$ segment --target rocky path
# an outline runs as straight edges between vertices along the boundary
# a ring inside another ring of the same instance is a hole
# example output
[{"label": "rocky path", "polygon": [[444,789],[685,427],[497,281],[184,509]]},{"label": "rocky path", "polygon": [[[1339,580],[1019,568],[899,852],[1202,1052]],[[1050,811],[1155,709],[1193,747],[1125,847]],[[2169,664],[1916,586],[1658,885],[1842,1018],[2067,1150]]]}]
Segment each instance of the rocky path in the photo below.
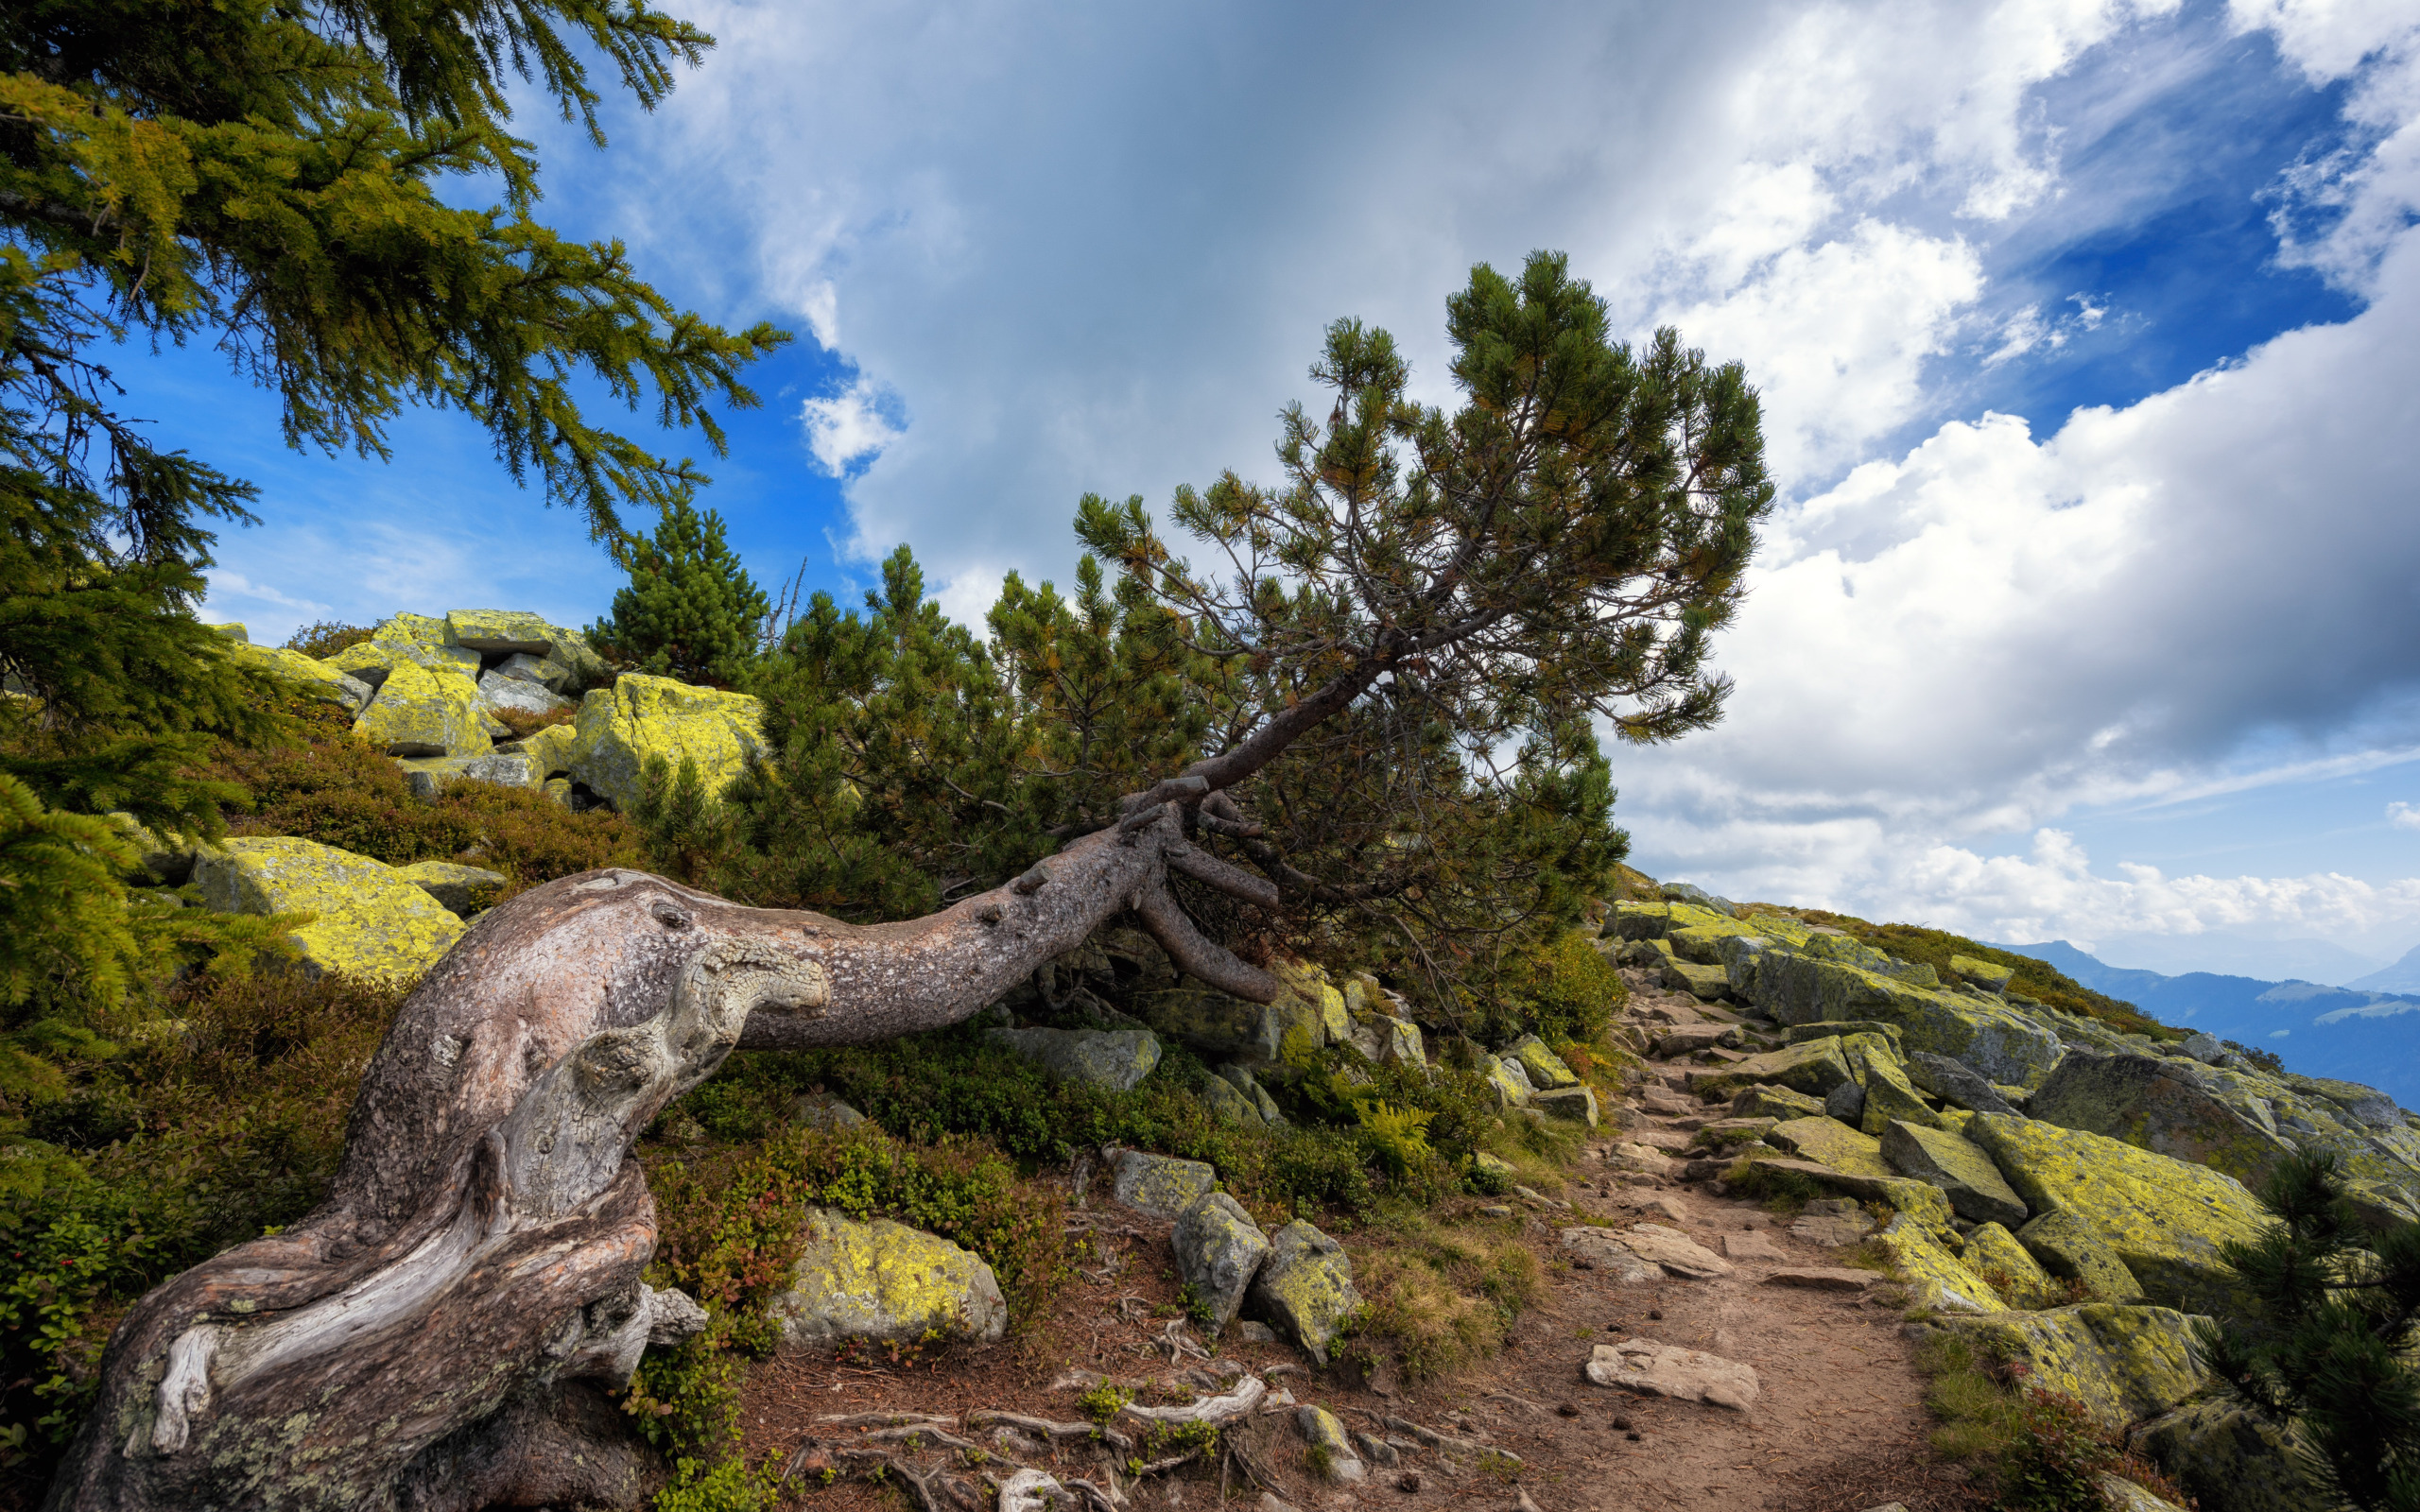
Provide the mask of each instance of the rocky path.
[{"label": "rocky path", "polygon": [[[1121,1217],[1107,1223],[1105,1247],[1121,1257],[1115,1273],[1068,1289],[1053,1316],[1018,1343],[917,1363],[784,1356],[752,1373],[747,1407],[752,1458],[836,1432],[827,1419],[869,1413],[921,1413],[960,1421],[970,1410],[998,1407],[1062,1421],[1078,1419],[1081,1371],[1219,1390],[1240,1366],[1278,1389],[1239,1436],[1283,1503],[1295,1508],[1771,1509],[1774,1512],[1858,1512],[1895,1502],[1913,1512],[1989,1504],[1925,1451],[1929,1422],[1896,1287],[1851,1265],[1871,1221],[1846,1202],[1821,1204],[1791,1219],[1686,1178],[1686,1161],[1643,1159],[1640,1146],[1684,1150],[1702,1123],[1723,1114],[1680,1095],[1676,1069],[1614,1106],[1559,1197],[1532,1192],[1502,1203],[1456,1198],[1431,1216],[1530,1246],[1544,1267],[1543,1296],[1520,1316],[1500,1355],[1443,1383],[1410,1385],[1313,1370],[1291,1349],[1228,1336],[1216,1360],[1170,1359],[1167,1339],[1177,1289],[1162,1223]],[[1737,1408],[1591,1383],[1582,1372],[1600,1344],[1697,1350],[1754,1370],[1754,1400]],[[1322,1405],[1360,1437],[1367,1477],[1357,1485],[1329,1485],[1311,1471],[1291,1407]],[[997,1430],[992,1451],[1057,1474],[1109,1484],[1112,1456],[1080,1441],[1048,1446],[1031,1435]],[[1118,1487],[1136,1511],[1218,1504],[1220,1473],[1202,1464]],[[1647,1029],[1720,1020],[1721,1014],[1639,984],[1631,1016]],[[800,1503],[837,1509],[899,1503],[890,1492],[844,1481]],[[1643,1265],[1607,1236],[1651,1224],[1663,1267]],[[1228,1500],[1252,1506],[1263,1494],[1230,1464],[1223,1467]]]}]

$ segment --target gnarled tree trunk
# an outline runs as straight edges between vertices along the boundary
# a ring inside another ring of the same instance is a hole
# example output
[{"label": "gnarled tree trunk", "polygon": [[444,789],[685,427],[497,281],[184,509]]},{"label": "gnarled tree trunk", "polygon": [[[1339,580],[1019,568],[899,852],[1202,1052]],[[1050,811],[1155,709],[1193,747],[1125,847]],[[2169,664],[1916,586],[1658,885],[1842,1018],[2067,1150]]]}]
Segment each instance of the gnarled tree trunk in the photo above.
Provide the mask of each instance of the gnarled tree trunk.
[{"label": "gnarled tree trunk", "polygon": [[1255,901],[1274,902],[1274,889],[1186,844],[1174,798],[1198,798],[1207,784],[1179,781],[1145,796],[1121,827],[1081,839],[1008,885],[916,922],[856,928],[810,913],[744,907],[632,870],[589,872],[538,887],[485,914],[409,997],[364,1077],[340,1169],[322,1206],[289,1230],[234,1247],[147,1295],[112,1338],[100,1394],[49,1497],[49,1506],[103,1509],[475,1507],[631,1502],[641,1469],[599,1388],[626,1383],[647,1344],[682,1339],[703,1324],[694,1302],[639,1282],[656,1240],[653,1205],[630,1146],[666,1103],[708,1076],[735,1047],[804,1048],[869,1041],[962,1021],[1118,912],[1133,908],[1180,965],[1233,992],[1268,1002],[1276,983],[1200,936],[1165,889],[1171,868]]}]

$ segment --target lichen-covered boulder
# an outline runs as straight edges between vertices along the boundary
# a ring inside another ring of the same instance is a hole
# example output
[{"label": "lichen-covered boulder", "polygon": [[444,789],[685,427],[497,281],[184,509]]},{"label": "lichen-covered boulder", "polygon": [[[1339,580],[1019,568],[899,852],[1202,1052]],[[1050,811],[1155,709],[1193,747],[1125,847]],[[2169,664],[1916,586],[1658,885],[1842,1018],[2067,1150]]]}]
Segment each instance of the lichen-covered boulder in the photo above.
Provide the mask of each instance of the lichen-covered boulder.
[{"label": "lichen-covered boulder", "polygon": [[1534,1092],[1528,1106],[1554,1119],[1581,1124],[1591,1128],[1599,1125],[1600,1112],[1594,1091],[1588,1087],[1576,1085]]},{"label": "lichen-covered boulder", "polygon": [[1716,1001],[1725,996],[1730,990],[1729,973],[1724,967],[1702,965],[1676,957],[1664,962],[1660,984],[1670,990],[1685,992],[1702,1001]]},{"label": "lichen-covered boulder", "polygon": [[2166,1411],[2196,1394],[2210,1379],[2193,1359],[2189,1316],[2167,1308],[2088,1303],[2039,1312],[2007,1312],[1981,1317],[1945,1317],[1943,1325],[1975,1342],[1981,1356],[2023,1363],[2031,1372],[2029,1382],[2076,1399],[2102,1427],[2118,1431],[2138,1420]]},{"label": "lichen-covered boulder", "polygon": [[1223,1078],[1212,1076],[1204,1079],[1200,1090],[1201,1099],[1215,1115],[1228,1122],[1251,1125],[1260,1125],[1263,1122],[1258,1109],[1252,1101]]},{"label": "lichen-covered boulder", "polygon": [[1880,1155],[1899,1173],[1941,1188],[1958,1215],[1978,1223],[1993,1223],[2013,1229],[2025,1224],[2030,1212],[1982,1149],[1955,1133],[1896,1119],[1887,1125],[1880,1137]]},{"label": "lichen-covered boulder", "polygon": [[1908,1284],[1911,1304],[1943,1314],[1985,1314],[2004,1313],[2008,1309],[1991,1286],[1944,1246],[1933,1230],[1906,1212],[1900,1212],[1876,1236],[1893,1252],[1901,1279]]},{"label": "lichen-covered boulder", "polygon": [[1941,991],[1916,979],[1911,969],[1858,946],[1857,960],[1828,958],[1806,952],[1826,947],[1844,952],[1854,946],[1824,947],[1820,936],[1800,952],[1769,952],[1756,975],[1755,1003],[1787,1025],[1869,1020],[1893,1023],[1902,1028],[1906,1052],[1926,1051],[1961,1060],[1996,1084],[2039,1087],[2065,1052],[2057,1034],[2014,1005],[1971,994]]},{"label": "lichen-covered boulder", "polygon": [[1882,1154],[1880,1141],[1831,1117],[1819,1115],[1780,1121],[1764,1136],[1765,1142],[1837,1171],[1880,1177],[1895,1174]]},{"label": "lichen-covered boulder", "polygon": [[1831,1036],[1841,1037],[1845,1042],[1851,1036],[1876,1035],[1886,1041],[1893,1057],[1905,1058],[1904,1031],[1899,1025],[1876,1021],[1844,1021],[1841,1022],[1823,1022],[1786,1026],[1783,1031],[1783,1042],[1792,1044]]},{"label": "lichen-covered boulder", "polygon": [[1952,972],[1968,983],[1983,990],[1996,995],[2005,990],[2014,973],[2014,968],[2003,964],[1954,954],[1949,963]]},{"label": "lichen-covered boulder", "polygon": [[2142,1149],[2222,1171],[2256,1190],[2296,1147],[2272,1126],[2265,1127],[2236,1108],[2213,1088],[2209,1071],[2187,1059],[2137,1055],[2099,1055],[2079,1050],[2070,1054],[2029,1103],[2028,1115],[2034,1119],[2122,1141]]},{"label": "lichen-covered boulder", "polygon": [[1230,1063],[1218,1068],[1216,1074],[1231,1086],[1250,1103],[1257,1112],[1262,1123],[1274,1126],[1285,1126],[1289,1123],[1268,1091],[1254,1078],[1250,1071],[1242,1065]]},{"label": "lichen-covered boulder", "polygon": [[1308,1459],[1322,1480],[1332,1485],[1357,1485],[1367,1479],[1367,1467],[1359,1457],[1341,1421],[1325,1409],[1311,1404],[1296,1408],[1296,1427],[1305,1443]]},{"label": "lichen-covered boulder", "polygon": [[482,674],[482,678],[495,676],[531,682],[553,694],[567,695],[577,686],[572,668],[551,657],[515,652]]},{"label": "lichen-covered boulder", "polygon": [[768,1314],[790,1344],[828,1348],[856,1339],[911,1342],[929,1337],[995,1340],[1005,1332],[1009,1311],[991,1267],[972,1253],[945,1240],[882,1218],[859,1223],[838,1212],[819,1209],[808,1211],[803,1251],[792,1272],[790,1288],[769,1303]]},{"label": "lichen-covered boulder", "polygon": [[2196,1500],[2202,1512],[2262,1512],[2325,1507],[2330,1498],[2308,1474],[2309,1442],[2293,1425],[2273,1420],[2227,1398],[2185,1403],[2135,1429],[2128,1436],[2129,1447],[2148,1459]]},{"label": "lichen-covered boulder", "polygon": [[558,631],[539,615],[524,611],[456,610],[443,616],[447,643],[484,653],[523,653],[543,657],[551,652]]},{"label": "lichen-covered boulder", "polygon": [[536,682],[505,675],[495,670],[482,673],[477,681],[482,706],[492,712],[508,711],[536,716],[574,708],[572,700],[556,695]]},{"label": "lichen-covered boulder", "polygon": [[407,984],[444,955],[462,933],[463,923],[429,894],[381,862],[306,840],[289,837],[230,838],[199,855],[192,874],[208,906],[217,911],[259,915],[309,912],[317,917],[289,935],[307,971]]},{"label": "lichen-covered boulder", "polygon": [[1724,1067],[1723,1074],[1743,1081],[1772,1082],[1814,1097],[1824,1097],[1842,1082],[1855,1079],[1838,1037],[1826,1037],[1777,1048]]},{"label": "lichen-covered boulder", "polygon": [[1971,1270],[1990,1281],[2012,1306],[2022,1309],[2044,1309],[2057,1304],[2063,1290],[2009,1229],[1997,1223],[1985,1222],[1965,1234],[1966,1247],[1962,1259]]},{"label": "lichen-covered boulder", "polygon": [[1742,1090],[1731,1100],[1730,1114],[1734,1117],[1767,1117],[1781,1121],[1826,1116],[1826,1106],[1823,1099],[1779,1086],[1756,1085]]},{"label": "lichen-covered boulder", "polygon": [[1270,1238],[1268,1253],[1250,1287],[1248,1302],[1255,1317],[1271,1325],[1323,1366],[1338,1330],[1363,1303],[1353,1284],[1352,1263],[1339,1243],[1304,1220],[1295,1220]]},{"label": "lichen-covered boulder", "polygon": [[1215,1168],[1205,1163],[1126,1149],[1115,1154],[1112,1164],[1113,1200],[1142,1212],[1172,1220],[1182,1215],[1196,1200],[1210,1194],[1217,1182]]},{"label": "lichen-covered boulder", "polygon": [[1353,1025],[1341,990],[1329,982],[1323,971],[1311,963],[1281,959],[1273,964],[1272,972],[1280,982],[1283,997],[1294,1000],[1307,1009],[1318,1024],[1318,1044],[1348,1042]]},{"label": "lichen-covered boulder", "polygon": [[1916,1088],[1966,1110],[2014,1115],[2018,1111],[1991,1083],[1958,1060],[1920,1050],[1905,1057],[1909,1079]]},{"label": "lichen-covered boulder", "polygon": [[1879,1035],[1860,1034],[1843,1037],[1842,1049],[1864,1093],[1858,1112],[1858,1125],[1863,1132],[1878,1137],[1890,1124],[1895,1121],[1938,1127],[1938,1118],[1907,1079],[1903,1066],[1887,1040]]},{"label": "lichen-covered boulder", "polygon": [[355,719],[354,731],[374,747],[395,757],[471,756],[489,753],[493,745],[483,723],[476,686],[469,678],[433,672],[406,661],[389,669],[372,702]]},{"label": "lichen-covered boulder", "polygon": [[594,689],[583,697],[576,723],[578,744],[570,772],[592,791],[626,811],[636,803],[642,790],[642,768],[648,758],[661,756],[675,774],[686,760],[694,762],[706,793],[718,796],[764,750],[760,703],[754,696],[691,686],[668,678],[625,674],[610,688]]},{"label": "lichen-covered boulder", "polygon": [[2121,1259],[2091,1225],[2074,1212],[2055,1211],[2036,1215],[2014,1235],[2051,1277],[2079,1283],[2090,1299],[2123,1305],[2143,1304],[2147,1299],[2142,1287]]},{"label": "lichen-covered boulder", "polygon": [[1507,1108],[1526,1106],[1534,1091],[1519,1062],[1481,1052],[1477,1057],[1475,1067],[1497,1107]]},{"label": "lichen-covered boulder", "polygon": [[483,782],[504,786],[533,788],[542,785],[543,777],[537,761],[523,753],[493,751],[477,755],[399,759],[397,764],[405,773],[407,788],[416,798],[428,799],[464,782]]},{"label": "lichen-covered boulder", "polygon": [[509,743],[509,748],[530,758],[542,775],[542,780],[568,774],[578,748],[578,735],[576,728],[570,725],[555,725],[543,728],[517,742]]},{"label": "lichen-covered boulder", "polygon": [[2036,1213],[2064,1212],[2074,1216],[2118,1257],[2152,1303],[2189,1312],[2219,1313],[2238,1305],[2238,1285],[2218,1250],[2228,1240],[2253,1241],[2269,1225],[2270,1215],[2240,1183],[2219,1171],[2166,1158],[2112,1139],[2029,1119],[1979,1113],[1967,1125],[1967,1136],[1989,1155],[2018,1196]]},{"label": "lichen-covered boulder", "polygon": [[1375,1021],[1380,1036],[1379,1063],[1389,1065],[1426,1065],[1426,1053],[1422,1034],[1417,1025],[1402,1018],[1389,1017]]},{"label": "lichen-covered boulder", "polygon": [[[354,676],[375,686],[397,665],[411,664],[431,671],[476,679],[482,660],[475,651],[446,644],[441,623],[419,616],[403,615],[380,627],[370,641],[357,643],[324,660],[323,664]],[[439,625],[434,632],[427,631],[426,625]]]},{"label": "lichen-covered boulder", "polygon": [[507,883],[507,877],[492,870],[449,862],[424,861],[393,868],[399,878],[422,889],[451,913],[464,919],[493,904]]},{"label": "lichen-covered boulder", "polygon": [[1210,1314],[1204,1331],[1214,1339],[1236,1319],[1256,1275],[1272,1247],[1269,1239],[1236,1200],[1226,1194],[1213,1192],[1196,1196],[1178,1215],[1170,1242],[1180,1272],[1196,1303]]},{"label": "lichen-covered boulder", "polygon": [[1540,1091],[1579,1086],[1579,1078],[1564,1061],[1550,1051],[1536,1034],[1526,1034],[1503,1052],[1504,1057],[1519,1061],[1532,1089]]},{"label": "lichen-covered boulder", "polygon": [[369,684],[335,667],[288,648],[257,646],[236,640],[227,648],[233,662],[261,669],[293,685],[304,695],[357,713],[370,702],[373,691]]},{"label": "lichen-covered boulder", "polygon": [[1156,1037],[1145,1030],[1098,1031],[1037,1027],[1019,1029],[999,1028],[989,1031],[989,1039],[1041,1065],[1055,1079],[1123,1091],[1134,1089],[1158,1063],[1162,1051]]}]

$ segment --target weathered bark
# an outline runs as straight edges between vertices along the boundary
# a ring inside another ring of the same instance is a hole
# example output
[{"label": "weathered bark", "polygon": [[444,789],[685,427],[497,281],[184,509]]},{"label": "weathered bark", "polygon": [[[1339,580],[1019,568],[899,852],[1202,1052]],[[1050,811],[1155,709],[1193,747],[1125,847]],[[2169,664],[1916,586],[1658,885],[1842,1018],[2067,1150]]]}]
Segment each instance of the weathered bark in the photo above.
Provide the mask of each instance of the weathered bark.
[{"label": "weathered bark", "polygon": [[[1164,892],[1169,854],[1187,851],[1172,805],[1074,844],[1013,884],[915,922],[856,928],[816,914],[742,907],[640,872],[596,871],[537,887],[483,916],[409,997],[363,1078],[339,1171],[322,1206],[287,1231],[238,1246],[146,1296],[112,1337],[99,1393],[47,1504],[74,1508],[442,1508],[631,1502],[641,1471],[596,1388],[625,1384],[648,1343],[682,1339],[703,1323],[694,1302],[640,1284],[656,1238],[653,1207],[630,1146],[666,1103],[707,1077],[736,1046],[801,1048],[869,1041],[964,1020],[1120,911],[1134,908],[1180,963],[1236,993],[1268,1002],[1277,984],[1201,936]],[[1185,855],[1189,874],[1243,890],[1267,885]]]}]

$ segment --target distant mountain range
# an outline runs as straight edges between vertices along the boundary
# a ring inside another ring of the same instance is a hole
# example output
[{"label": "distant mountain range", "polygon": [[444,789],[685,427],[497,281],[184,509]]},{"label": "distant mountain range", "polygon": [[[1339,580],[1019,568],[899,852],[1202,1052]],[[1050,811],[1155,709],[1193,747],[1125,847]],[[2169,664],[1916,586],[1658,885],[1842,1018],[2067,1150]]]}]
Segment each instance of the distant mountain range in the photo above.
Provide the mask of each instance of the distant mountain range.
[{"label": "distant mountain range", "polygon": [[1996,947],[2041,959],[2091,989],[2129,1002],[2161,1022],[2196,1029],[2277,1054],[2290,1071],[2308,1075],[2339,1078],[2376,1087],[2406,1108],[2420,1106],[2420,951],[2346,988],[2296,981],[2277,982],[2204,972],[2173,976],[2109,966],[2065,940]]}]

